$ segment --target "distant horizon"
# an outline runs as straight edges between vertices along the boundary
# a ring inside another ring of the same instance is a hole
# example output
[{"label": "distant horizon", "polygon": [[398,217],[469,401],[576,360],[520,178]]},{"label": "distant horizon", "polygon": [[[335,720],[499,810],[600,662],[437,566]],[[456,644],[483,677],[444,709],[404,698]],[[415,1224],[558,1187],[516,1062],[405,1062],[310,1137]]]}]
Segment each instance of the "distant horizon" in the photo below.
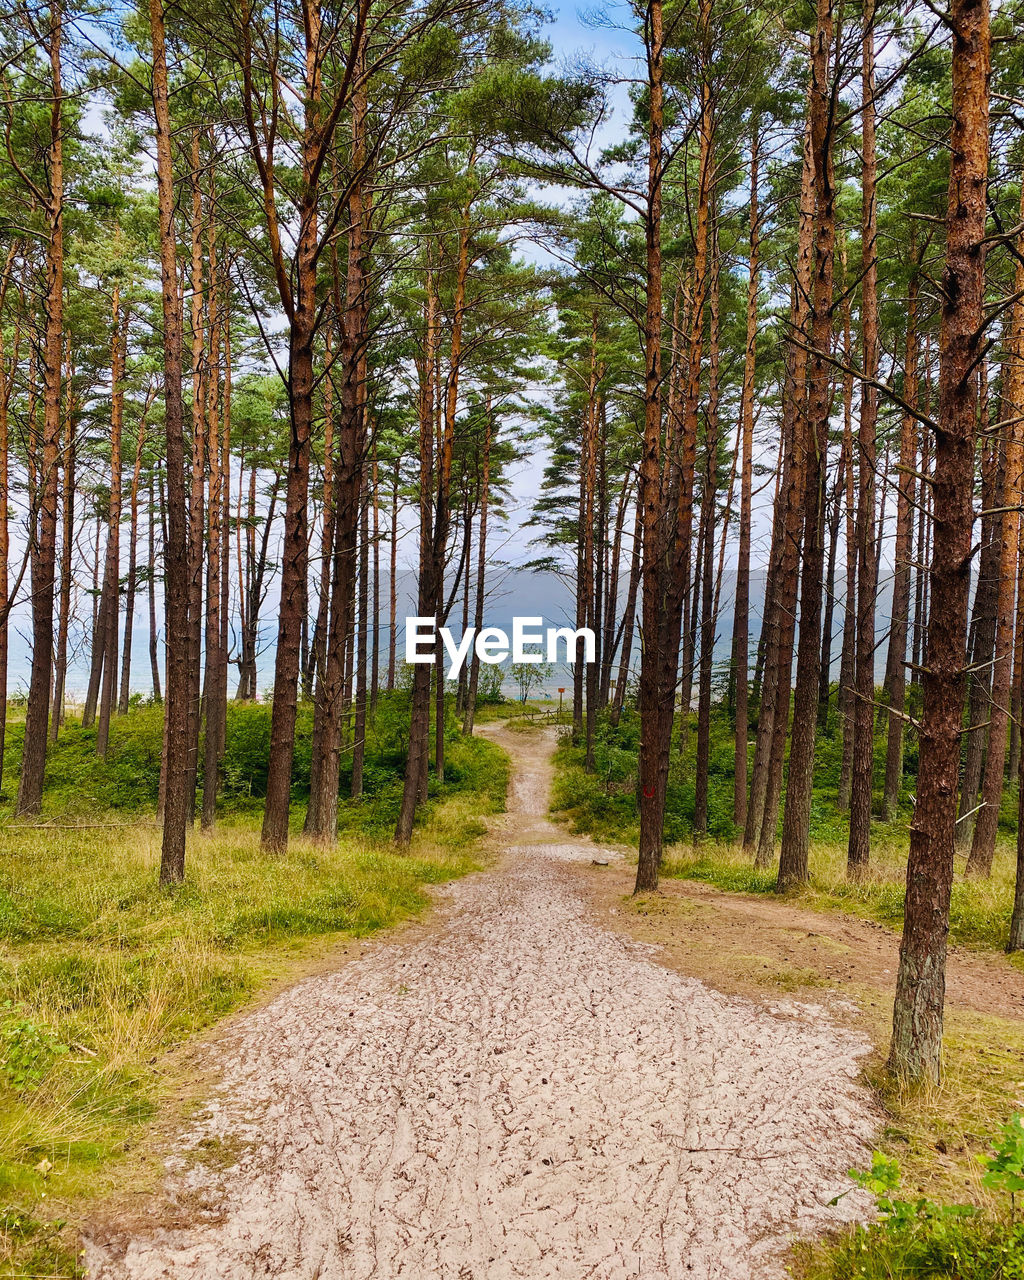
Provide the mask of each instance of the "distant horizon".
[{"label": "distant horizon", "polygon": [[[555,571],[509,567],[501,570],[488,592],[487,623],[506,629],[516,613],[542,617],[544,627],[574,626],[575,602],[567,576]],[[148,614],[141,600],[134,613],[130,691],[132,695],[151,695]],[[16,698],[26,693],[32,647],[17,625],[28,621],[27,604],[13,611],[8,675],[10,696]],[[76,635],[78,642],[70,652],[65,697],[68,706],[77,706],[85,702],[89,678],[91,629],[80,622]],[[722,589],[714,654],[715,664],[729,660],[736,570],[725,567],[722,576]],[[271,638],[276,614],[269,599],[264,610],[268,640],[257,659],[257,701],[267,700],[273,683],[275,648]],[[398,574],[398,639],[396,657],[399,667],[403,662],[401,637],[405,618],[416,614],[416,573],[403,567]],[[876,601],[878,613],[877,636],[883,637],[888,628],[892,578],[891,567],[883,566]],[[380,574],[381,610],[377,651],[386,661],[389,645],[386,602],[390,586],[387,571]],[[760,625],[766,568],[751,568],[751,617],[757,629]],[[837,678],[843,622],[843,599],[837,596],[833,620],[832,679]],[[560,673],[540,687],[554,690],[561,680],[572,682],[571,668],[558,663]],[[460,607],[454,605],[447,623],[456,639],[462,635]],[[165,661],[163,627],[158,629],[158,658],[163,683]],[[886,649],[878,644],[875,665],[878,679],[884,673]],[[634,637],[632,672],[639,662],[639,645]],[[236,679],[231,681],[229,696],[234,697]],[[626,602],[620,597],[618,618]],[[123,644],[123,625],[119,632],[119,644]],[[751,644],[752,665],[756,633]]]}]

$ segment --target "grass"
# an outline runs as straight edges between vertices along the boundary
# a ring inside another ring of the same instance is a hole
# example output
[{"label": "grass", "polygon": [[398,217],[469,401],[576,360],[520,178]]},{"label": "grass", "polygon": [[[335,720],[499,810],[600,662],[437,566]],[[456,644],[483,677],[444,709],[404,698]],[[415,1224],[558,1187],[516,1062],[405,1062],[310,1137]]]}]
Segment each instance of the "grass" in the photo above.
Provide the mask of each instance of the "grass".
[{"label": "grass", "polygon": [[[228,804],[215,833],[189,836],[186,883],[165,889],[158,886],[159,831],[151,816],[105,810],[110,787],[121,788],[119,756],[102,765],[82,749],[83,733],[70,726],[51,763],[46,817],[37,825],[8,821],[0,826],[0,1275],[75,1275],[75,1262],[61,1218],[78,1214],[84,1197],[105,1192],[138,1174],[123,1159],[141,1140],[164,1095],[170,1052],[261,994],[272,980],[297,974],[329,945],[397,925],[425,908],[428,885],[456,877],[480,865],[475,842],[485,829],[484,817],[503,808],[508,760],[498,747],[480,739],[454,739],[448,746],[444,785],[435,778],[408,856],[395,854],[383,833],[400,795],[400,781],[375,758],[373,784],[364,800],[341,803],[343,837],[331,848],[316,847],[296,833],[284,855],[270,858],[260,852],[258,822],[250,804]],[[59,809],[61,759],[97,784],[71,816]],[[121,741],[150,737],[149,711],[119,723]],[[99,808],[112,826],[76,820],[94,818]]]},{"label": "grass", "polygon": [[[864,878],[855,882],[846,878],[846,845],[814,840],[809,851],[810,885],[789,891],[788,896],[798,897],[802,905],[824,910],[839,910],[877,921],[898,930],[902,927],[905,886],[907,835],[905,828],[896,833],[887,829],[897,824],[874,824],[871,846],[872,864]],[[950,917],[950,939],[953,944],[979,950],[1002,950],[1005,945],[1013,903],[1016,854],[1005,838],[998,843],[991,879],[958,876],[953,887]],[[767,894],[775,892],[776,868],[756,869],[749,855],[733,845],[705,843],[697,847],[677,845],[667,849],[661,875],[702,881],[728,891]]]},{"label": "grass", "polygon": [[796,1274],[808,1280],[1024,1280],[1024,1225],[989,1215],[945,1216],[941,1206],[923,1206],[917,1220],[903,1231],[884,1227],[855,1228],[841,1244],[817,1247],[801,1253]]}]

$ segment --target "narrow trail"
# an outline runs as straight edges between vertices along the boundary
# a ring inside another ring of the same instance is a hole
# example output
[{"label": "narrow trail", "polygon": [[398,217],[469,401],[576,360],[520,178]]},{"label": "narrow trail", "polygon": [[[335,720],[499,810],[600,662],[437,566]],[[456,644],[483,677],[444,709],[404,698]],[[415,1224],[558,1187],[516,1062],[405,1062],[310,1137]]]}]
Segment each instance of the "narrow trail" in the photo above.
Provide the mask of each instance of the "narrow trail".
[{"label": "narrow trail", "polygon": [[[509,810],[494,830],[504,854],[495,869],[443,887],[431,927],[377,946],[333,973],[305,980],[246,1018],[217,1046],[222,1082],[170,1161],[165,1227],[156,1208],[147,1226],[97,1226],[83,1243],[90,1280],[240,1280],[263,1276],[288,1280],[621,1280],[749,1280],[785,1275],[781,1259],[792,1233],[817,1233],[865,1211],[861,1192],[828,1205],[849,1184],[843,1171],[862,1160],[878,1119],[867,1091],[857,1083],[857,1060],[868,1047],[816,1006],[780,1000],[771,1006],[726,996],[659,966],[653,950],[602,928],[582,902],[575,863],[592,861],[596,846],[559,831],[546,816],[553,737],[490,731],[514,758]],[[201,1162],[211,1150],[231,1157]]]}]

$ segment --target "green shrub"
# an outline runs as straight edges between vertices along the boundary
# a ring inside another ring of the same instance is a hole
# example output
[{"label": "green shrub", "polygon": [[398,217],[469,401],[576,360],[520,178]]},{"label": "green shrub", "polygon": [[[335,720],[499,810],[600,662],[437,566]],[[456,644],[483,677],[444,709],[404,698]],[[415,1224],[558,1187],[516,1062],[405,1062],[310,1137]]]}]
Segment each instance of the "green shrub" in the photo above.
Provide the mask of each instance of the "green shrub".
[{"label": "green shrub", "polygon": [[[556,756],[557,771],[552,796],[552,811],[564,814],[576,830],[607,839],[635,840],[638,832],[637,775],[640,732],[639,714],[625,708],[617,726],[606,712],[599,717],[595,734],[593,773],[585,772],[585,747],[573,743],[571,734],[563,734]],[[733,739],[722,716],[713,720],[708,773],[708,834],[716,840],[733,838]],[[665,843],[680,842],[692,833],[695,807],[694,771],[695,733],[687,726],[686,752],[679,752],[678,735],[673,745],[666,798]]]},{"label": "green shrub", "polygon": [[51,1030],[34,1022],[16,1011],[13,1002],[8,1001],[5,1006],[9,1015],[0,1026],[0,1065],[5,1083],[16,1092],[38,1088],[59,1056],[67,1054],[68,1049]]},{"label": "green shrub", "polygon": [[1001,1215],[987,1214],[971,1204],[940,1204],[923,1196],[908,1201],[897,1195],[901,1176],[897,1160],[875,1151],[869,1171],[850,1171],[855,1183],[874,1194],[879,1222],[854,1227],[837,1240],[805,1251],[802,1272],[808,1280],[848,1280],[852,1277],[881,1280],[1024,1280],[1024,1222],[1016,1221],[1014,1197],[1024,1188],[1024,1120],[1017,1114],[1002,1128],[1000,1139],[986,1165],[985,1185],[1008,1196],[1008,1212]]}]

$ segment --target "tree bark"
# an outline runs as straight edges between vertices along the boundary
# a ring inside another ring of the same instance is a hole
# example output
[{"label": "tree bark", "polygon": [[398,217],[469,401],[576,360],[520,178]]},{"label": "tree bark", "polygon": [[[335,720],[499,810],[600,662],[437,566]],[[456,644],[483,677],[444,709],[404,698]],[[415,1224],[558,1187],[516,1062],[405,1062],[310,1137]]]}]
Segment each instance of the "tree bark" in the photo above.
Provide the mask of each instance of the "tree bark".
[{"label": "tree bark", "polygon": [[124,384],[127,340],[126,317],[121,316],[119,290],[116,284],[113,290],[111,336],[111,475],[104,588],[107,603],[102,640],[102,678],[97,723],[96,752],[103,759],[108,749],[110,723],[117,677],[117,667],[120,579],[120,528],[122,501],[122,449],[124,406]]},{"label": "tree bark", "polygon": [[367,674],[369,627],[369,507],[371,494],[364,478],[363,497],[359,533],[358,616],[358,630],[356,638],[354,732],[351,798],[362,796],[368,699]]},{"label": "tree bark", "polygon": [[833,661],[833,634],[837,559],[838,553],[839,529],[842,516],[842,498],[845,480],[842,454],[828,507],[828,549],[824,583],[824,613],[822,629],[818,695],[818,729],[826,731],[831,698],[831,672]]},{"label": "tree bark", "polygon": [[208,500],[205,641],[205,666],[203,788],[201,825],[203,830],[212,830],[215,824],[221,762],[225,746],[227,683],[226,656],[221,650],[222,573],[227,569],[221,559],[223,502],[222,452],[220,434],[220,316],[217,285],[216,236],[213,216],[214,193],[211,189],[208,217],[209,304],[210,354],[206,403],[207,417]]},{"label": "tree bark", "polygon": [[[885,821],[891,821],[896,815],[903,779],[903,714],[906,708],[906,669],[911,587],[911,571],[916,459],[916,421],[908,412],[903,416],[901,431],[892,612],[885,684],[889,708],[883,810]],[[904,398],[911,407],[917,408],[918,370],[918,278],[912,273],[908,289]],[[916,259],[916,247],[912,245],[912,256]]]},{"label": "tree bark", "polygon": [[153,696],[156,702],[162,702],[162,698],[158,646],[156,599],[156,554],[155,535],[156,511],[153,478],[151,474],[148,489],[148,521],[147,530],[149,565],[147,585],[149,633],[149,650]]},{"label": "tree bark", "polygon": [[376,709],[379,687],[380,644],[379,629],[380,608],[379,521],[379,475],[376,436],[374,432],[371,449],[371,500],[372,524],[370,545],[372,562],[371,615],[372,636],[369,699],[369,710],[372,717]]},{"label": "tree bark", "polygon": [[[367,4],[362,0],[356,6],[344,73],[329,112],[322,108],[319,0],[303,0],[302,9],[305,38],[304,117],[301,133],[301,179],[296,216],[296,246],[291,270],[283,254],[276,203],[275,174],[258,139],[248,35],[242,30],[245,89],[242,102],[253,157],[261,177],[275,276],[289,326],[289,389],[291,429],[285,501],[283,551],[267,791],[261,842],[265,851],[282,851],[287,846],[303,617],[308,575],[308,499],[315,377],[314,344],[322,312],[317,296],[317,266],[323,246],[320,240],[318,210],[322,174],[342,106],[363,82]],[[322,803],[315,808],[313,822],[319,838],[334,838],[338,779],[333,740],[321,749],[321,769],[333,768]],[[331,794],[336,808],[333,825],[330,810]],[[362,114],[355,103],[354,118]],[[325,714],[336,713],[331,703]],[[355,493],[361,488],[356,474]]]},{"label": "tree bark", "polygon": [[64,243],[63,99],[61,73],[62,9],[54,2],[47,17],[49,27],[47,43],[51,81],[50,134],[47,160],[48,180],[44,213],[46,230],[43,305],[43,433],[32,525],[34,544],[31,564],[33,645],[20,782],[15,809],[16,816],[40,813],[44,780],[51,685],[58,492],[58,455],[60,450],[63,317]]},{"label": "tree bark", "polygon": [[[581,500],[579,512],[581,527],[581,552],[578,568],[579,591],[577,627],[594,627],[594,611],[598,588],[594,580],[599,549],[595,547],[597,461],[599,434],[600,395],[597,389],[599,374],[597,363],[597,316],[595,312],[592,324],[589,389],[583,424],[583,447],[581,461]],[[594,772],[594,736],[596,724],[596,666],[585,663],[585,651],[582,642],[577,642],[574,665],[581,700],[586,694],[584,770]]]},{"label": "tree bark", "polygon": [[[1000,806],[1003,792],[1014,646],[1015,596],[1017,583],[1020,546],[1019,533],[1024,457],[1021,417],[1024,393],[1024,262],[1017,260],[1014,283],[1015,303],[1009,319],[1009,337],[1003,371],[1002,421],[1006,422],[1004,475],[998,520],[1000,552],[995,645],[987,754],[982,789],[982,806],[977,815],[972,846],[966,869],[968,875],[990,875],[994,856]],[[1022,189],[1020,218],[1024,222],[1024,193]]]},{"label": "tree bark", "polygon": [[[837,806],[841,812],[849,812],[851,800],[853,761],[855,674],[857,553],[855,504],[854,451],[852,423],[853,373],[844,373],[843,386],[844,418],[843,437],[845,497],[846,587],[838,701],[842,739],[840,774],[837,791]],[[850,304],[847,296],[843,303],[844,329],[843,346],[845,362],[851,367],[852,347]],[[845,250],[843,260],[845,269]]]},{"label": "tree bark", "polygon": [[330,590],[334,537],[334,407],[333,358],[331,328],[327,325],[324,336],[324,351],[325,369],[322,389],[324,424],[321,551],[318,581],[318,604],[312,644],[312,655],[307,696],[312,696],[316,679],[321,677],[326,665],[327,628],[330,610]]},{"label": "tree bark", "polygon": [[920,763],[907,873],[907,889],[889,1061],[890,1070],[903,1078],[936,1082],[940,1076],[946,956],[953,863],[957,781],[962,718],[973,513],[973,483],[977,400],[977,371],[984,349],[984,250],[989,143],[989,79],[991,50],[988,0],[954,0],[948,17],[953,36],[951,160],[946,223],[947,247],[942,292],[939,399],[932,485],[934,502],[929,618],[920,733]]},{"label": "tree bark", "polygon": [[735,687],[734,773],[734,824],[741,829],[745,826],[747,809],[749,727],[749,626],[753,472],[753,441],[758,309],[760,226],[759,202],[760,118],[755,115],[751,130],[748,281],[744,367],[740,409],[742,450],[739,537],[731,661]]},{"label": "tree bark", "polygon": [[611,685],[614,660],[622,633],[618,615],[618,605],[621,577],[622,545],[626,515],[632,487],[631,473],[624,476],[617,498],[615,518],[611,546],[607,548],[608,563],[607,584],[603,614],[604,635],[601,650],[599,705],[603,708],[608,707],[611,697]]},{"label": "tree bark", "polygon": [[[477,544],[477,567],[474,612],[474,626],[478,635],[483,626],[485,602],[487,540],[491,469],[491,453],[493,426],[490,397],[488,398],[485,424],[480,495],[479,528]],[[463,730],[464,734],[469,735],[473,732],[479,679],[480,661],[475,645],[472,651]]]},{"label": "tree bark", "polygon": [[164,28],[163,0],[149,0],[153,61],[152,91],[156,136],[163,345],[167,491],[165,508],[168,524],[164,545],[165,581],[165,624],[167,637],[164,789],[160,881],[165,884],[184,880],[186,831],[191,821],[188,782],[189,686],[189,553],[184,451],[184,410],[182,392],[182,323],[177,275],[177,245],[171,133]]},{"label": "tree bark", "polygon": [[698,677],[698,706],[695,774],[695,803],[693,832],[696,839],[708,832],[708,781],[710,753],[712,676],[716,621],[713,587],[717,486],[720,380],[720,267],[716,212],[712,216],[708,398],[706,411],[705,462],[701,512],[703,545],[700,572],[701,587],[700,658]]},{"label": "tree bark", "polygon": [[60,593],[53,700],[50,729],[51,741],[57,741],[59,730],[64,718],[65,691],[68,660],[68,644],[71,608],[72,570],[72,559],[74,547],[74,515],[76,484],[76,424],[72,366],[68,361],[68,375],[67,413],[64,444],[60,582]]},{"label": "tree bark", "polygon": [[[791,344],[787,354],[783,430],[785,456],[782,483],[776,499],[776,522],[773,532],[773,562],[769,568],[771,591],[766,593],[764,675],[760,693],[758,730],[747,820],[744,832],[744,848],[755,852],[755,865],[763,869],[773,861],[790,701],[804,489],[805,458],[802,443],[803,424],[807,409],[807,356],[803,343]],[[804,133],[800,196],[797,266],[791,301],[791,322],[794,332],[805,334],[813,268],[814,236],[814,169],[809,113]]]},{"label": "tree bark", "polygon": [[969,634],[970,672],[968,676],[967,716],[970,729],[966,739],[958,816],[955,839],[957,851],[967,854],[971,846],[987,737],[986,726],[989,718],[993,660],[995,644],[999,565],[1001,550],[998,518],[995,513],[1005,470],[1005,452],[1002,437],[994,439],[987,438],[983,441],[981,494],[982,498],[981,543]]},{"label": "tree bark", "polygon": [[[0,325],[0,369],[3,373],[3,383],[0,389],[0,796],[4,796],[3,789],[8,706],[9,622],[10,589],[9,574],[10,544],[10,509],[9,494],[10,472],[10,401],[14,388],[20,351],[21,331],[20,320],[15,320],[11,347],[11,369],[9,377],[5,368],[4,351],[5,336]],[[5,300],[14,256],[13,249],[8,254],[0,287],[0,305]]]},{"label": "tree bark", "polygon": [[[126,609],[118,703],[118,715],[127,714],[130,700],[131,653],[134,625],[134,612],[138,581],[137,552],[138,532],[139,495],[144,446],[146,441],[147,417],[150,403],[148,399],[138,426],[136,452],[129,497],[130,522],[129,527],[129,557],[125,596]],[[154,697],[159,701],[159,681],[154,682]],[[149,562],[149,570],[151,578],[153,573],[152,551]]]},{"label": "tree bark", "polygon": [[[767,788],[769,758],[775,709],[778,647],[783,618],[779,605],[779,578],[781,573],[786,531],[785,518],[789,503],[793,500],[792,485],[798,475],[794,445],[795,412],[792,395],[784,398],[773,507],[772,533],[762,601],[762,618],[754,671],[753,701],[758,709],[754,759],[743,837],[743,849],[756,857],[759,847]],[[786,356],[783,388],[790,391],[793,356],[791,351]],[[796,319],[795,291],[790,320]],[[772,838],[772,854],[774,850],[774,832]]]},{"label": "tree bark", "polygon": [[389,639],[387,677],[386,686],[389,692],[394,689],[396,673],[397,613],[397,566],[400,459],[396,457],[394,463],[391,494],[390,531],[389,590]]},{"label": "tree bark", "polygon": [[1021,757],[1021,739],[1020,726],[1021,712],[1022,671],[1024,667],[1024,555],[1017,566],[1017,600],[1014,649],[1013,658],[1013,674],[1011,684],[1010,739],[1008,770],[1008,776],[1011,781],[1019,777]]},{"label": "tree bark", "polygon": [[700,0],[697,32],[702,45],[695,246],[689,363],[677,424],[670,423],[674,449],[665,448],[665,467],[661,467],[663,294],[661,234],[664,167],[664,34],[662,0],[652,0],[647,27],[649,110],[647,200],[645,223],[646,261],[646,303],[643,330],[645,370],[644,427],[638,499],[642,507],[642,609],[643,627],[639,698],[641,733],[638,768],[640,833],[635,893],[657,889],[663,841],[665,808],[683,603],[688,587],[687,550],[690,546],[704,313],[708,290],[709,221],[714,185],[714,110],[710,79],[710,0]]},{"label": "tree bark", "polygon": [[189,492],[189,667],[190,687],[188,765],[189,821],[194,822],[198,781],[199,743],[202,708],[203,573],[205,545],[205,507],[207,410],[209,394],[209,363],[206,348],[205,301],[202,243],[203,219],[199,130],[197,126],[192,131],[190,184],[191,188],[191,304],[190,308],[192,403],[191,474]]},{"label": "tree bark", "polygon": [[[874,709],[875,601],[878,579],[876,535],[876,440],[878,391],[865,379],[861,385],[858,480],[857,543],[858,570],[855,669],[856,697],[853,706],[853,757],[847,873],[851,878],[862,878],[870,859],[870,828],[872,813],[875,713]],[[866,379],[877,379],[879,365],[876,180],[874,38],[875,0],[868,0],[864,14],[862,77],[862,321],[863,365]]]},{"label": "tree bark", "polygon": [[[367,206],[362,175],[352,183],[348,203],[349,232],[345,276],[345,296],[342,304],[338,274],[334,269],[335,308],[341,318],[341,401],[337,420],[331,508],[333,522],[330,609],[325,661],[318,680],[314,707],[313,752],[305,830],[315,841],[334,842],[337,829],[342,716],[351,694],[351,684],[344,674],[348,648],[354,639],[357,544],[363,485],[363,462],[365,423],[365,328],[367,307],[365,269]],[[359,91],[353,110],[353,166],[360,176],[364,160],[365,96]]]},{"label": "tree bark", "polygon": [[[435,357],[437,342],[437,304],[435,275],[427,256],[423,356],[420,363],[419,444],[419,557],[418,616],[428,617],[436,607],[437,594],[433,580],[434,563],[431,548],[433,536],[434,435]],[[430,680],[430,666],[424,662],[414,666],[411,694],[409,744],[401,805],[394,841],[399,848],[407,847],[411,838],[418,802],[424,798],[428,755]]]},{"label": "tree bark", "polygon": [[612,709],[613,724],[618,724],[625,701],[631,667],[637,598],[641,577],[642,518],[643,512],[638,500],[636,505],[632,548],[626,602],[623,617],[621,651]]},{"label": "tree bark", "polygon": [[[808,879],[808,852],[821,640],[821,607],[824,561],[824,511],[830,401],[831,320],[836,189],[834,181],[832,147],[832,94],[828,80],[833,33],[832,0],[818,0],[816,29],[813,43],[810,100],[810,136],[814,177],[815,229],[813,286],[810,321],[812,350],[809,356],[807,410],[803,426],[804,482],[803,562],[800,591],[800,626],[788,775],[777,887],[781,890]],[[775,733],[785,727],[776,722]]]}]

